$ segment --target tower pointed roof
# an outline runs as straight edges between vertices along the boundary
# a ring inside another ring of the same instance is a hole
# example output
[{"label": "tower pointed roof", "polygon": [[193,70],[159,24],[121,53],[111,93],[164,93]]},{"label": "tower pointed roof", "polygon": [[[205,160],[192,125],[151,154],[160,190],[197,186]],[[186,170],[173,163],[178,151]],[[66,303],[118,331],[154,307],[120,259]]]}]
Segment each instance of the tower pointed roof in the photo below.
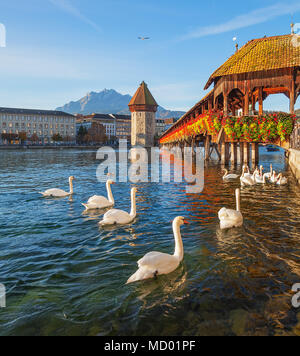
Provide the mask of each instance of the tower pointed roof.
[{"label": "tower pointed roof", "polygon": [[143,81],[131,100],[129,104],[128,104],[131,110],[134,109],[132,110],[139,108],[144,110],[149,111],[157,110],[158,105],[148,88],[147,84]]}]

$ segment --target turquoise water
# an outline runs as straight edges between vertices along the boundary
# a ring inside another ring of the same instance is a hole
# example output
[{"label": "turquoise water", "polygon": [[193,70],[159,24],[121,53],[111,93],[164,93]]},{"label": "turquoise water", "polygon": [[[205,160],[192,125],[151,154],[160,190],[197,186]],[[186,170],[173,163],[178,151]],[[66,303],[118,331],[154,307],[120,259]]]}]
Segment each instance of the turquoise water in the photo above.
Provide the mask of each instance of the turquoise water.
[{"label": "turquoise water", "polygon": [[[234,207],[234,191],[238,183],[224,184],[220,167],[209,166],[205,172],[205,189],[201,195],[186,195],[185,184],[137,184],[138,217],[134,225],[118,228],[100,229],[97,224],[102,215],[84,214],[81,204],[94,194],[106,195],[105,186],[96,179],[97,160],[95,152],[74,150],[16,151],[1,151],[0,182],[0,282],[7,287],[7,307],[0,310],[0,335],[295,335],[300,332],[297,326],[297,310],[291,307],[291,288],[294,283],[300,283],[300,235],[299,231],[300,191],[296,186],[281,154],[269,154],[262,149],[261,162],[267,167],[272,161],[276,170],[285,170],[291,181],[287,187],[261,186],[242,189],[242,210],[246,221],[243,228],[223,232],[219,230],[217,214],[221,206]],[[157,279],[125,286],[129,276],[136,271],[136,261],[152,249],[173,254],[174,243],[171,225],[173,218],[184,215],[191,223],[182,228],[185,256],[183,263],[174,273]],[[73,199],[44,199],[37,193],[52,187],[67,189],[69,175],[75,175]],[[117,184],[112,187],[117,207],[128,211],[131,184]]]}]

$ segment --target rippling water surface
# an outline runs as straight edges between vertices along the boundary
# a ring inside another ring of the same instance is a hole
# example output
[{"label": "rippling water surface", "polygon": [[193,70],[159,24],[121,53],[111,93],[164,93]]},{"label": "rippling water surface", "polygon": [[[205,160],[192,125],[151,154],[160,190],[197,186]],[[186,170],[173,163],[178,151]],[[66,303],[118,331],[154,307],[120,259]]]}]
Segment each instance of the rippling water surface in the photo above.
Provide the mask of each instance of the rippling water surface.
[{"label": "rippling water surface", "polygon": [[[81,203],[94,194],[106,195],[105,186],[96,179],[97,160],[95,152],[74,150],[16,151],[1,152],[0,179],[0,282],[7,287],[7,308],[0,310],[0,335],[300,335],[300,311],[291,307],[291,288],[294,283],[300,283],[300,189],[296,186],[282,154],[268,154],[262,148],[261,161],[267,168],[272,161],[276,170],[285,171],[291,180],[287,187],[261,186],[242,189],[242,209],[245,220],[244,228],[220,232],[217,214],[223,206],[234,207],[234,191],[238,183],[223,183],[220,167],[212,166],[205,169],[205,189],[200,195],[186,195],[185,184],[137,184],[138,218],[133,225],[120,228],[100,229],[97,224],[102,214],[83,214]],[[171,222],[178,215],[183,215],[192,223],[182,228],[185,256],[183,263],[174,273],[157,279],[129,285],[124,285],[129,276],[136,271],[136,261],[152,249],[173,254],[174,244]],[[52,187],[68,189],[68,178],[71,174],[75,176],[75,193],[72,199],[44,199],[37,193]],[[113,188],[117,208],[128,210],[131,184],[117,184]]]}]

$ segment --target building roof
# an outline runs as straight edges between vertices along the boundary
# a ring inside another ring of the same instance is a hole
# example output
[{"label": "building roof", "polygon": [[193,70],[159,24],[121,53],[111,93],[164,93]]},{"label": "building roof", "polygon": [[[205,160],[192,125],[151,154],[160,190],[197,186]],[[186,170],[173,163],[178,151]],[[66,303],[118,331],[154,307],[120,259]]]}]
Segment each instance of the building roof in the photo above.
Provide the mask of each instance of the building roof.
[{"label": "building roof", "polygon": [[18,115],[16,114],[33,115],[43,115],[60,116],[75,117],[74,115],[64,112],[60,111],[44,110],[25,109],[17,108],[10,108],[0,107],[0,113],[5,114],[13,114]]},{"label": "building roof", "polygon": [[206,84],[205,89],[208,89],[214,80],[219,77],[235,74],[239,74],[262,71],[279,69],[296,67],[300,66],[300,46],[297,46],[294,42],[295,38],[294,35],[285,35],[281,36],[267,37],[251,40],[226,61],[226,62],[213,73]]},{"label": "building roof", "polygon": [[143,81],[140,86],[131,100],[128,106],[139,105],[155,106],[157,107],[158,105],[147,86],[147,84]]},{"label": "building roof", "polygon": [[110,114],[118,120],[122,120],[131,121],[131,115],[127,115],[115,114]]},{"label": "building roof", "polygon": [[80,120],[118,120],[122,120],[131,121],[131,117],[130,115],[108,114],[94,113],[92,114],[78,117],[77,119]]}]

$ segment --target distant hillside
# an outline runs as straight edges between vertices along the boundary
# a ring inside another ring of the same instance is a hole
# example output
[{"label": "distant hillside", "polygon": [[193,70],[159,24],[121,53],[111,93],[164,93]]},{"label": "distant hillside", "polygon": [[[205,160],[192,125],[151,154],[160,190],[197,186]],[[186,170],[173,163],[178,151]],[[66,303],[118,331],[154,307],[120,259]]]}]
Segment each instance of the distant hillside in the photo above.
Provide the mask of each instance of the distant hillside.
[{"label": "distant hillside", "polygon": [[[86,115],[94,113],[113,114],[130,114],[128,107],[128,103],[129,103],[132,97],[129,95],[123,95],[112,89],[106,89],[100,92],[90,92],[84,97],[77,101],[73,101],[61,107],[55,109],[66,112],[72,114],[81,114]],[[181,111],[175,111],[167,110],[159,106],[157,114],[157,118],[167,118],[174,117],[178,118],[185,114]]]}]

